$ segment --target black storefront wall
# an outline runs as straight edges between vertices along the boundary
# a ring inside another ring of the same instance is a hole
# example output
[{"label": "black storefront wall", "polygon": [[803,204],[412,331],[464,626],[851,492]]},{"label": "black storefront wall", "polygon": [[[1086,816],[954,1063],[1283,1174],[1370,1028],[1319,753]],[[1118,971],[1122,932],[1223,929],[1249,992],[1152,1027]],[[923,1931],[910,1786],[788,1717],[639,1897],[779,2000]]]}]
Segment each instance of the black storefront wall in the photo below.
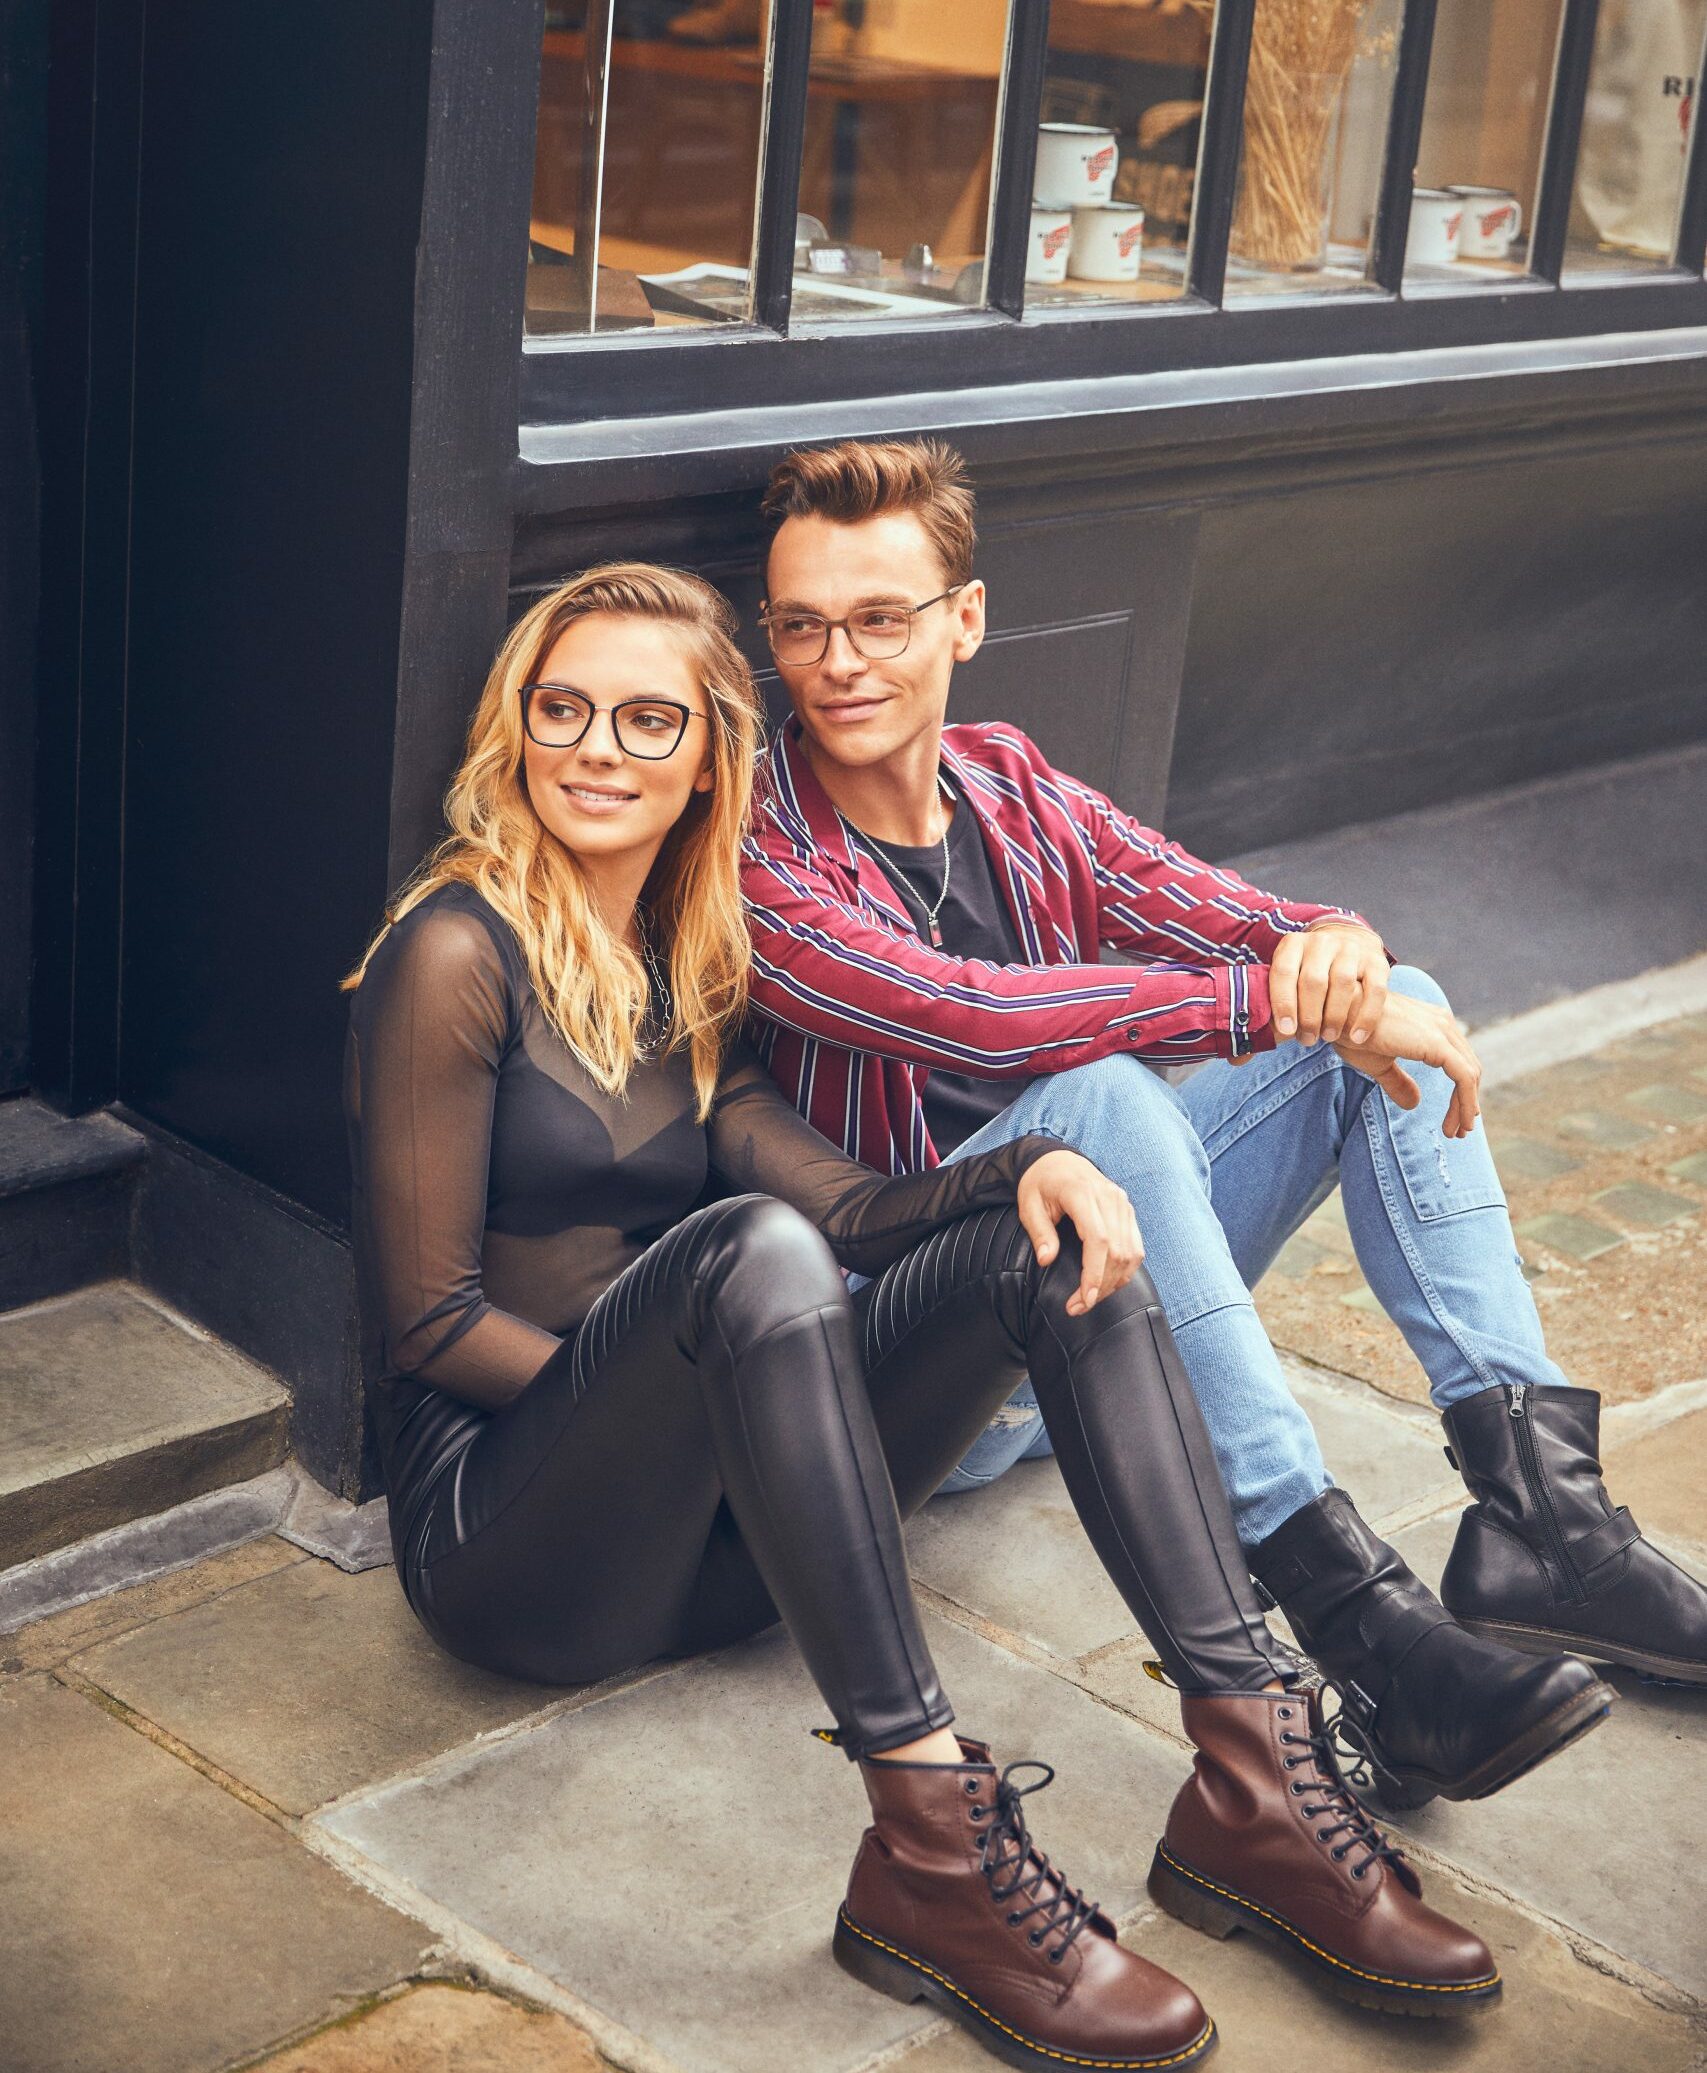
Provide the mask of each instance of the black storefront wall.
[{"label": "black storefront wall", "polygon": [[132,1232],[134,1270],[183,1309],[278,1371],[296,1391],[295,1447],[324,1480],[353,1488],[361,1449],[336,1080],[346,1014],[336,982],[360,951],[384,899],[408,482],[415,287],[430,66],[431,8],[144,6],[140,0],[62,0],[54,15],[49,105],[47,294],[39,370],[44,480],[32,1085],[73,1112],[115,1101],[152,1139]]},{"label": "black storefront wall", "polygon": [[[702,569],[753,617],[757,489],[787,445],[841,436],[940,430],[965,447],[977,470],[993,638],[956,686],[954,716],[1014,718],[1053,756],[1212,854],[1707,733],[1699,549],[1707,523],[1707,304],[1698,283],[1490,298],[1481,345],[1389,304],[1336,312],[1186,313],[1208,346],[1195,372],[1167,366],[1175,322],[1026,329],[970,325],[947,368],[944,339],[733,340],[682,353],[518,355],[540,9],[444,0],[378,28],[341,11],[180,9],[139,42],[136,11],[84,0],[88,25],[135,61],[140,119],[118,97],[80,163],[111,200],[137,177],[130,275],[117,233],[95,255],[86,301],[108,313],[85,365],[69,347],[79,306],[61,279],[57,316],[67,379],[100,433],[84,496],[51,495],[46,657],[36,1082],[69,1106],[116,1099],[154,1133],[138,1259],[167,1294],[287,1375],[298,1395],[298,1447],[329,1483],[362,1487],[348,1292],[336,976],[360,947],[384,897],[429,843],[469,709],[504,621],[543,585],[610,553],[646,555]],[[104,549],[68,583],[69,512]],[[774,400],[745,399],[744,356],[779,370]],[[728,393],[695,407],[693,368],[730,369]],[[565,422],[531,422],[545,388],[564,398]],[[572,417],[577,365],[598,408]]]}]

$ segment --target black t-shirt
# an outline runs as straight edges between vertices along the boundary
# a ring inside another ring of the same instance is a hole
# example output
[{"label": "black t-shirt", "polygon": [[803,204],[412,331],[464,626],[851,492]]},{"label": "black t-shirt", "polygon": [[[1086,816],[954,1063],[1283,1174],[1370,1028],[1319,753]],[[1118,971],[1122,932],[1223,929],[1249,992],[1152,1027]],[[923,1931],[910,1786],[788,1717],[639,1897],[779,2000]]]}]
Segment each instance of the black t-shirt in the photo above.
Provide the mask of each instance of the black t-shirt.
[{"label": "black t-shirt", "polygon": [[[1005,966],[1028,963],[1009,908],[1001,892],[973,810],[959,796],[948,831],[949,884],[937,917],[943,953]],[[922,1100],[926,1124],[939,1156],[945,1156],[1008,1106],[1021,1091],[1024,1081],[991,1079],[934,1069],[926,1082]],[[917,849],[867,838],[924,942],[930,943],[929,910],[943,888],[943,848],[940,842]]]}]

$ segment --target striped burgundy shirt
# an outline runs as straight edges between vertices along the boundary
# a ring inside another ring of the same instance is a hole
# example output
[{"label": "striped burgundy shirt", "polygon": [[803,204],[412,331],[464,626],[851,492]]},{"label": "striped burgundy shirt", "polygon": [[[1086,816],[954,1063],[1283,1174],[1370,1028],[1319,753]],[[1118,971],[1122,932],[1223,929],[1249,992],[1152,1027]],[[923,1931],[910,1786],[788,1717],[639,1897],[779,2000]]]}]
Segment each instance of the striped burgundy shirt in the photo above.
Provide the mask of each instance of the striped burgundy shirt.
[{"label": "striped burgundy shirt", "polygon": [[[1282,936],[1327,919],[1361,920],[1349,910],[1283,901],[1191,856],[1120,810],[1094,789],[1052,768],[1029,738],[1005,723],[952,726],[942,734],[942,764],[976,818],[1026,953],[1026,965],[1001,966],[953,957],[922,942],[869,842],[834,809],[812,771],[791,718],[761,762],[751,831],[743,847],[742,884],[753,944],[751,1035],[777,1083],[820,1132],[871,1167],[896,1174],[937,1164],[920,1099],[932,1067],[1018,1081],[1126,1051],[1163,1064],[1272,1048],[1267,966]],[[1099,963],[1105,945],[1132,962]]]}]

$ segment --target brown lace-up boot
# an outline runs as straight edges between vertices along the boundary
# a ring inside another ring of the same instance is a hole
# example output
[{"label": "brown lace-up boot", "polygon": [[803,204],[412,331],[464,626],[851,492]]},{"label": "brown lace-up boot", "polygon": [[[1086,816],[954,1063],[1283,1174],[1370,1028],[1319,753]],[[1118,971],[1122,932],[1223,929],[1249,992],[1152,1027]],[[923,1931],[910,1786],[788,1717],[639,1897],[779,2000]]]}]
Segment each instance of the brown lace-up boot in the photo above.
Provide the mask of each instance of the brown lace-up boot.
[{"label": "brown lace-up boot", "polygon": [[1387,2012],[1432,2016],[1482,2009],[1498,1999],[1502,1985],[1490,1952],[1478,1937],[1424,1905],[1416,1873],[1373,1823],[1341,1776],[1315,1691],[1181,1698],[1185,1728],[1198,1749],[1194,1772],[1176,1797],[1148,1879],[1152,1899],[1178,1918],[1221,1939],[1242,1928],[1280,1945],[1344,2000]]},{"label": "brown lace-up boot", "polygon": [[961,1739],[966,1762],[958,1766],[865,1760],[860,1764],[875,1818],[862,1843],[834,1934],[834,1957],[854,1977],[904,2003],[927,1998],[1009,2064],[1024,2068],[1171,2069],[1194,2065],[1213,2048],[1217,2033],[1194,1995],[1176,1979],[1117,1944],[1113,1925],[1033,1848],[1021,1807],[1022,1797],[1051,1781],[1049,1766],[1035,1786],[1015,1786],[1011,1764],[998,1777],[985,1746]]}]

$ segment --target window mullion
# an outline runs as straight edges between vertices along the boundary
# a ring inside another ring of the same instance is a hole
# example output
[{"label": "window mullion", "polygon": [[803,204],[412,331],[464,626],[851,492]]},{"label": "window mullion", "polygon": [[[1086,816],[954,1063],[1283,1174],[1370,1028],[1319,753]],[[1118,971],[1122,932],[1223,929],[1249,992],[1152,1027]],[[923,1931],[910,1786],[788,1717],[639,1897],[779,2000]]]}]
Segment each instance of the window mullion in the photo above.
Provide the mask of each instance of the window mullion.
[{"label": "window mullion", "polygon": [[1398,293],[1403,278],[1415,168],[1422,133],[1436,11],[1436,0],[1406,0],[1398,45],[1394,89],[1379,193],[1371,233],[1370,278],[1386,291]]},{"label": "window mullion", "polygon": [[1228,250],[1243,139],[1245,89],[1257,0],[1219,0],[1215,11],[1193,203],[1187,270],[1191,293],[1218,307],[1223,299]]},{"label": "window mullion", "polygon": [[1573,198],[1577,156],[1598,23],[1599,0],[1566,0],[1561,22],[1552,97],[1544,141],[1534,222],[1530,233],[1529,270],[1532,276],[1557,285],[1561,275]]},{"label": "window mullion", "polygon": [[754,217],[752,314],[758,322],[781,333],[787,330],[791,305],[800,178],[806,119],[813,8],[796,0],[776,0],[770,10],[770,29],[759,175]]},{"label": "window mullion", "polygon": [[1674,256],[1676,266],[1699,276],[1707,262],[1707,144],[1703,134],[1707,127],[1700,114],[1702,86],[1707,80],[1707,35],[1696,66],[1693,110]]},{"label": "window mullion", "polygon": [[989,306],[1017,319],[1023,314],[1025,276],[1031,229],[1030,219],[1041,106],[1048,57],[1050,0],[1012,0],[998,114],[996,161],[987,234],[986,299]]}]

